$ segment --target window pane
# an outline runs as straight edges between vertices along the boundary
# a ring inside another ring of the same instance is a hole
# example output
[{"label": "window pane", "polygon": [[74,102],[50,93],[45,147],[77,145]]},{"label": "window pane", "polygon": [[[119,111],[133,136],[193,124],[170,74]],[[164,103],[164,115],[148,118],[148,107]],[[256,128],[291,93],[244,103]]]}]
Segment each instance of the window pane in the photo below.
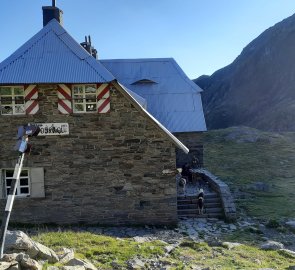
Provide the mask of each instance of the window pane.
[{"label": "window pane", "polygon": [[14,90],[14,94],[17,95],[24,95],[24,89],[20,87],[15,87]]},{"label": "window pane", "polygon": [[24,188],[20,188],[20,194],[29,194],[29,188],[27,187],[22,187]]},{"label": "window pane", "polygon": [[15,108],[15,113],[18,114],[24,114],[25,112],[25,106],[23,105],[16,105]]},{"label": "window pane", "polygon": [[10,188],[7,188],[6,191],[7,196],[8,195],[10,190]]},{"label": "window pane", "polygon": [[28,170],[22,170],[20,176],[28,176]]},{"label": "window pane", "polygon": [[20,182],[20,186],[28,186],[28,178],[24,178],[22,179],[21,177]]},{"label": "window pane", "polygon": [[73,90],[74,94],[83,94],[83,87],[79,86],[74,86]]},{"label": "window pane", "polygon": [[4,106],[3,108],[2,106],[1,113],[2,114],[7,114],[5,115],[9,114],[9,115],[13,113],[13,109],[12,106]]},{"label": "window pane", "polygon": [[10,187],[11,185],[12,179],[6,179],[6,187]]},{"label": "window pane", "polygon": [[0,95],[12,95],[12,91],[10,87],[0,87]]},{"label": "window pane", "polygon": [[8,105],[12,104],[12,97],[1,97],[1,104],[5,105],[6,104],[10,104]]},{"label": "window pane", "polygon": [[8,177],[13,177],[13,175],[14,171],[12,170],[6,170],[5,172],[5,176]]},{"label": "window pane", "polygon": [[15,99],[15,104],[24,104],[24,97],[22,96],[16,96]]},{"label": "window pane", "polygon": [[92,111],[96,111],[96,104],[86,104],[86,111],[88,112]]},{"label": "window pane", "polygon": [[85,93],[96,93],[96,89],[95,85],[89,85],[85,86]]},{"label": "window pane", "polygon": [[74,111],[84,111],[84,108],[83,104],[74,104]]}]

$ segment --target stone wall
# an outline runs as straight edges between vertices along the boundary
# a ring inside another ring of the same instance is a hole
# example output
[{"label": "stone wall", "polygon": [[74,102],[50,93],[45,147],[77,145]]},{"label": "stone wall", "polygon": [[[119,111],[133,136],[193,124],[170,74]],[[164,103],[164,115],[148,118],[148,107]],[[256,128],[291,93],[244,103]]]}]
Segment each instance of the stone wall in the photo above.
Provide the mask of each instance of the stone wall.
[{"label": "stone wall", "polygon": [[[12,221],[32,223],[53,223],[64,224],[81,223],[104,224],[172,224],[177,222],[177,198],[175,182],[175,177],[162,174],[163,169],[175,169],[175,146],[161,130],[149,119],[139,111],[117,89],[111,94],[111,112],[104,114],[77,114],[65,115],[59,114],[57,107],[57,89],[55,85],[38,86],[40,111],[34,116],[0,116],[0,139],[1,143],[0,162],[0,168],[14,168],[17,152],[11,150],[16,142],[14,138],[18,126],[29,122],[42,123],[69,123],[70,134],[65,136],[44,136],[30,139],[33,146],[31,154],[25,159],[24,167],[43,167],[45,174],[45,198],[16,198],[11,217]],[[5,200],[2,198],[0,207],[4,209]]]},{"label": "stone wall", "polygon": [[192,167],[192,161],[194,156],[197,158],[198,162],[198,167],[202,167],[203,165],[203,132],[186,132],[182,133],[174,133],[175,136],[185,145],[190,149],[189,154],[185,154],[182,150],[178,149],[176,151],[176,164],[177,168],[181,168],[185,163],[189,163]]}]

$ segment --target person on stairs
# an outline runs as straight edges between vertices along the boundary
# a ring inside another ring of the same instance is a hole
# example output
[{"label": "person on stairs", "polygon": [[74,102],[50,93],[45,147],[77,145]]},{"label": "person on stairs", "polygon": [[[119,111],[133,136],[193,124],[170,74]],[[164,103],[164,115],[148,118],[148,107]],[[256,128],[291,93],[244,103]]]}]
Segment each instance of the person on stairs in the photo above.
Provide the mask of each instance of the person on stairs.
[{"label": "person on stairs", "polygon": [[198,211],[199,215],[203,214],[204,212],[204,190],[201,188],[199,191],[197,198]]}]

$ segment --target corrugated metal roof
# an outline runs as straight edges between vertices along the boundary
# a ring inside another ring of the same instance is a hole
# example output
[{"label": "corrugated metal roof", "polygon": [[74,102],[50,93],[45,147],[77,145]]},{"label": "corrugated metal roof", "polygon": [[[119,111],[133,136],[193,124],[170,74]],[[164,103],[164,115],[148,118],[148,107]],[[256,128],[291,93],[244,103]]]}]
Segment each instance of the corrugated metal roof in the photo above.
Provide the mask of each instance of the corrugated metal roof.
[{"label": "corrugated metal roof", "polygon": [[[183,132],[206,131],[206,127],[201,98],[202,89],[189,79],[173,58],[155,58],[153,59],[127,59],[105,60],[100,60],[103,65],[125,86],[146,99],[148,111],[168,129],[172,132]],[[139,80],[149,80],[154,82],[140,83]]]},{"label": "corrugated metal roof", "polygon": [[0,84],[33,83],[100,83],[113,81],[115,78],[103,65],[89,54],[80,44],[75,41],[55,19],[54,19],[15,52],[0,64]]}]

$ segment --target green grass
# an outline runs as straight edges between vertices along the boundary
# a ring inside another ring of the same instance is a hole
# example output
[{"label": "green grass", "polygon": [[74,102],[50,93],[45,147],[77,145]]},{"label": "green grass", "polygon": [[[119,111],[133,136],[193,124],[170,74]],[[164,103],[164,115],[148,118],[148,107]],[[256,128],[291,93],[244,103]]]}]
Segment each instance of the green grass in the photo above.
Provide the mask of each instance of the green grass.
[{"label": "green grass", "polygon": [[252,246],[246,245],[241,245],[230,250],[222,247],[211,247],[204,243],[186,242],[173,252],[172,257],[182,259],[180,260],[187,262],[186,267],[178,269],[189,269],[187,265],[197,265],[203,267],[210,267],[210,269],[221,269],[225,270],[234,269],[257,269],[262,268],[285,269],[294,264],[294,258],[290,258],[289,256],[281,254],[277,251],[264,251]]},{"label": "green grass", "polygon": [[102,235],[98,235],[87,232],[79,232],[67,231],[65,232],[53,232],[41,233],[33,237],[34,240],[43,244],[55,250],[57,250],[62,247],[74,248],[76,257],[81,259],[86,258],[92,261],[97,267],[102,267],[99,269],[110,269],[112,262],[116,262],[119,265],[125,266],[127,260],[132,258],[138,255],[143,258],[149,258],[158,255],[164,254],[164,244],[159,241],[155,241],[143,243],[138,243],[131,239],[115,239],[117,238]]},{"label": "green grass", "polygon": [[[263,132],[252,129],[242,128],[242,132],[235,136],[235,140],[229,140],[228,137],[235,132],[236,128],[229,128],[227,129],[210,131],[204,135],[204,154],[205,166],[207,169],[227,183],[232,191],[241,191],[245,195],[236,197],[237,206],[245,210],[247,214],[257,217],[266,218],[289,217],[295,217],[295,206],[294,202],[295,186],[295,133],[279,133],[281,134]],[[255,182],[264,182],[269,186],[269,190],[265,191],[260,191],[252,190],[248,187]],[[260,138],[255,142],[247,142],[247,136],[253,132]]]},{"label": "green grass", "polygon": [[[78,258],[87,258],[100,269],[113,269],[112,262],[116,262],[120,269],[127,269],[126,261],[133,258],[153,258],[160,257],[160,261],[169,266],[171,270],[191,269],[191,266],[211,267],[209,269],[253,269],[264,268],[285,269],[291,265],[294,265],[295,258],[277,251],[263,251],[251,244],[254,238],[245,240],[242,246],[236,247],[230,250],[224,247],[209,246],[206,242],[196,242],[189,240],[185,240],[175,249],[168,255],[164,257],[164,243],[159,241],[140,243],[135,242],[132,238],[121,239],[112,237],[85,232],[80,232],[67,231],[63,232],[45,232],[33,237],[33,239],[57,251],[61,247],[75,248],[75,256]],[[237,238],[241,240],[241,233],[237,234],[231,238],[223,239],[228,241]],[[243,236],[247,238],[247,232],[245,231]]]}]

